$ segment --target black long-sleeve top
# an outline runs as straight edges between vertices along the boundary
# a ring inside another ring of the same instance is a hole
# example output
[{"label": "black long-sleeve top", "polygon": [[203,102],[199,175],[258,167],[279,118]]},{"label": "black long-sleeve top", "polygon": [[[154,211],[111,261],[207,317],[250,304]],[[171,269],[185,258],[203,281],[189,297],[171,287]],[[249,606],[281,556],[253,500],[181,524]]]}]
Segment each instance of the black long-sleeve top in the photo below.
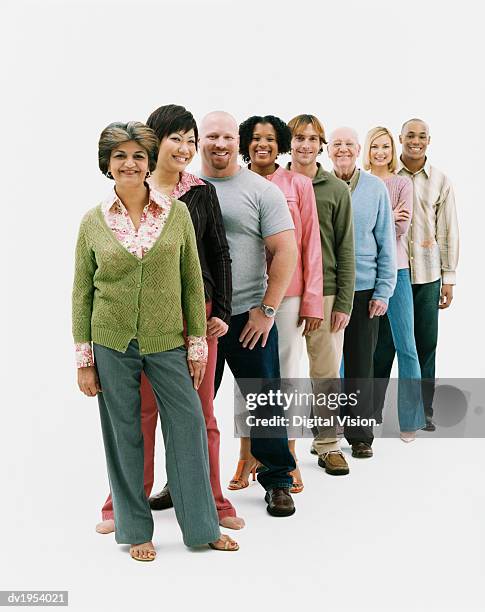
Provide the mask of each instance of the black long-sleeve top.
[{"label": "black long-sleeve top", "polygon": [[218,317],[229,325],[231,314],[232,286],[231,259],[220,207],[214,186],[208,183],[193,186],[178,199],[185,203],[189,211],[195,231],[198,251],[203,277],[206,301],[212,301],[212,316]]}]

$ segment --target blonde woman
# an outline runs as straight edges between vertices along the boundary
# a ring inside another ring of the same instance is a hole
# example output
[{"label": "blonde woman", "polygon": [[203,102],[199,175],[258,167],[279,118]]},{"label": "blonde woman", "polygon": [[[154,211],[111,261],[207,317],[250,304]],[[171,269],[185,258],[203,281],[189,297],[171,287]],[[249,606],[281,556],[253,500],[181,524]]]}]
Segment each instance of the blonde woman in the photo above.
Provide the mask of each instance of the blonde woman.
[{"label": "blonde woman", "polygon": [[[364,168],[383,180],[388,190],[393,210],[396,234],[398,275],[394,295],[390,298],[387,314],[380,319],[378,343],[374,355],[374,378],[389,379],[395,352],[397,353],[399,370],[398,411],[401,439],[405,442],[414,441],[416,431],[424,426],[425,420],[420,387],[421,371],[417,353],[414,335],[414,323],[413,298],[406,244],[408,230],[411,222],[413,202],[412,183],[408,178],[395,174],[397,167],[397,157],[395,144],[392,135],[386,127],[377,127],[370,130],[367,135],[363,151]],[[382,411],[387,383],[376,387],[376,405],[378,413]],[[390,343],[386,338],[393,339]]]}]

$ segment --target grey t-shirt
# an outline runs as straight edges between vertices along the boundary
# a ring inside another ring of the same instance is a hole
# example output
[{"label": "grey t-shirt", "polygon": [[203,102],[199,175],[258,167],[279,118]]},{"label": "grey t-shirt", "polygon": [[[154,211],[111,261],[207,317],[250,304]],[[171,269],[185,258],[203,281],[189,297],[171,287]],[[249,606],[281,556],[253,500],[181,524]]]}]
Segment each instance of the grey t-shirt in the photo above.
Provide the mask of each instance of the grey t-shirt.
[{"label": "grey t-shirt", "polygon": [[241,168],[237,174],[223,178],[212,178],[200,174],[201,178],[212,183],[216,189],[221,209],[232,261],[233,294],[232,299],[232,314],[237,315],[261,304],[267,285],[266,258],[263,238],[294,228],[286,199],[280,189],[264,178],[246,168]]}]

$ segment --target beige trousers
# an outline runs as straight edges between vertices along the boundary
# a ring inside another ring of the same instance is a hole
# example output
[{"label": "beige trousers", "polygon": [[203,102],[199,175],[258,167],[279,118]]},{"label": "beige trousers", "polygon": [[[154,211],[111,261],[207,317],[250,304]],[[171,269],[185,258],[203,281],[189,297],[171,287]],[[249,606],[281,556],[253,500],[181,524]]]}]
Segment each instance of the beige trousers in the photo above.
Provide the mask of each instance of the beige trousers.
[{"label": "beige trousers", "polygon": [[[343,352],[344,334],[343,330],[336,333],[331,331],[331,316],[336,296],[324,296],[324,320],[319,328],[306,337],[307,350],[314,394],[340,392],[340,383],[336,380],[340,378],[340,366]],[[340,446],[336,430],[336,425],[329,427],[318,427],[318,434],[315,438],[312,445],[316,452],[321,455],[333,450],[339,450]],[[339,414],[333,411],[326,411],[322,405],[314,408],[314,415],[326,418]]]}]

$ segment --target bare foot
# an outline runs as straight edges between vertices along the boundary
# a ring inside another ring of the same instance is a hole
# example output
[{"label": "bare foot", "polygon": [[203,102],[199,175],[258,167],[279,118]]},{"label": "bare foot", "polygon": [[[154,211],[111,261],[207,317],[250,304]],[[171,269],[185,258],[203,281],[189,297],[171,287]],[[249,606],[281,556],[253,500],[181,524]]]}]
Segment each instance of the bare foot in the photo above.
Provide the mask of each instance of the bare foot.
[{"label": "bare foot", "polygon": [[96,532],[102,534],[107,534],[111,533],[115,531],[115,524],[113,519],[108,519],[110,520],[105,520],[101,522],[96,525]]},{"label": "bare foot", "polygon": [[156,556],[156,552],[153,545],[151,541],[145,543],[139,544],[135,544],[131,545],[130,550],[130,554],[133,559],[146,562],[154,560]]},{"label": "bare foot", "polygon": [[242,518],[235,516],[228,516],[223,518],[219,520],[219,525],[223,527],[235,530],[239,530],[245,527],[245,522]]},{"label": "bare foot", "polygon": [[223,533],[218,540],[209,544],[209,547],[215,550],[226,551],[235,551],[239,550],[239,546],[236,541]]}]

